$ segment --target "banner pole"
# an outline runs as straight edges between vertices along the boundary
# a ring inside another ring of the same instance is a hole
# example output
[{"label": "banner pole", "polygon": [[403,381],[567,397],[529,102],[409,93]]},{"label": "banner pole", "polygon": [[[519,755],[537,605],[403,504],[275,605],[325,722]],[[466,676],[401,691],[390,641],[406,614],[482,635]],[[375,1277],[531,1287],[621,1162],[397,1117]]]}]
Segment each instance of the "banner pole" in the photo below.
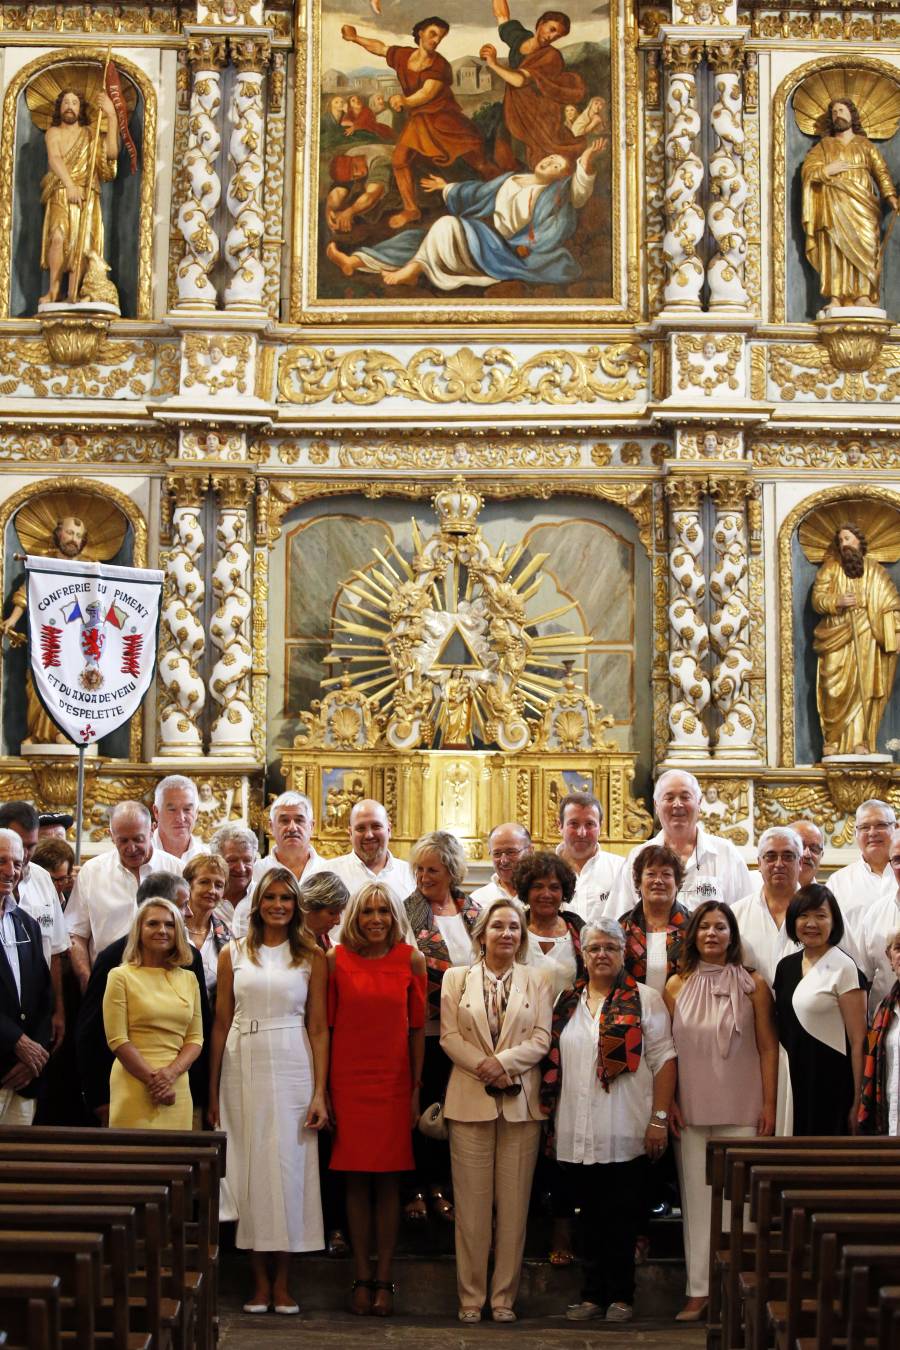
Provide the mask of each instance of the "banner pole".
[{"label": "banner pole", "polygon": [[76,803],[76,830],[75,853],[75,865],[79,867],[81,859],[81,847],[83,823],[84,783],[86,745],[77,746],[78,754],[77,784]]}]

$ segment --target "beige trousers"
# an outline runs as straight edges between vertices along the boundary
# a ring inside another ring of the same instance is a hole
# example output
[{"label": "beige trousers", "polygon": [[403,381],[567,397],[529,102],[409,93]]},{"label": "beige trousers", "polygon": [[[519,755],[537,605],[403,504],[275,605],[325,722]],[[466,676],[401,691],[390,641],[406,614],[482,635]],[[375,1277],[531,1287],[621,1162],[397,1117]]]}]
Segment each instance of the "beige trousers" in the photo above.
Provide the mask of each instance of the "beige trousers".
[{"label": "beige trousers", "polygon": [[[708,1139],[715,1137],[749,1138],[757,1136],[754,1126],[720,1126],[683,1126],[680,1140],[675,1141],[675,1154],[681,1194],[688,1297],[705,1297],[709,1292],[711,1189],[706,1180],[706,1147]],[[730,1222],[730,1203],[723,1201],[723,1229],[727,1230]]]},{"label": "beige trousers", "polygon": [[494,1266],[490,1292],[491,1308],[511,1308],[515,1301],[520,1279],[530,1193],[541,1133],[540,1121],[510,1122],[499,1116],[495,1121],[464,1122],[449,1120],[453,1191],[456,1216],[456,1254],[459,1307],[481,1309],[487,1297],[487,1271],[494,1214]]},{"label": "beige trousers", "polygon": [[36,1099],[22,1097],[10,1088],[0,1088],[0,1124],[20,1126],[32,1124],[36,1109]]}]

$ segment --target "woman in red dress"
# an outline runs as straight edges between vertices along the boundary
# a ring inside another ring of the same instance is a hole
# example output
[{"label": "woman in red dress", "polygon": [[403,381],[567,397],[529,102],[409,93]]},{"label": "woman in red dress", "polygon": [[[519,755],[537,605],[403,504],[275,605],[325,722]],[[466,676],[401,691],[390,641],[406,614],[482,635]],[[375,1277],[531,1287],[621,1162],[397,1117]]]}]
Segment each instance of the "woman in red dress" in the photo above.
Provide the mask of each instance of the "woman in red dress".
[{"label": "woman in red dress", "polygon": [[486,181],[496,177],[499,171],[486,155],[483,141],[476,127],[463,113],[452,91],[452,67],[436,50],[449,31],[449,23],[435,15],[417,22],[411,31],[416,48],[388,46],[380,40],[359,35],[352,25],[342,27],[342,37],[383,58],[395,70],[402,93],[391,96],[390,105],[395,112],[407,111],[407,122],[398,139],[392,158],[393,173],[403,204],[403,210],[390,217],[388,223],[392,229],[400,229],[422,217],[416,201],[412,169],[413,159],[418,155],[443,168],[462,158]]},{"label": "woman in red dress", "polygon": [[[330,1090],[335,1129],[330,1168],[346,1173],[348,1227],[356,1267],[351,1306],[356,1314],[391,1315],[394,1289],[390,1276],[400,1214],[400,1172],[413,1169],[411,1131],[420,1113],[419,1091],[424,1051],[426,967],[423,954],[403,941],[401,923],[388,891],[376,882],[362,888],[349,904],[341,927],[340,944],[329,951],[329,1022],[332,1028]],[[373,1227],[377,1257],[374,1280],[370,1256]]]}]

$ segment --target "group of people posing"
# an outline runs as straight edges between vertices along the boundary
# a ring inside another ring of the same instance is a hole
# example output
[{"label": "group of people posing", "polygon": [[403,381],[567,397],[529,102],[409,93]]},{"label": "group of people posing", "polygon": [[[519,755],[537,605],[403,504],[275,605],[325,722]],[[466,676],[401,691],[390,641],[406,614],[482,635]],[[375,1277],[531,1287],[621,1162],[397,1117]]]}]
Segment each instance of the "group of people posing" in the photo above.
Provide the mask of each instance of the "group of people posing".
[{"label": "group of people posing", "polygon": [[524,826],[496,825],[487,839],[494,872],[489,883],[467,894],[465,850],[449,831],[424,835],[404,863],[390,851],[390,820],[379,802],[359,801],[350,813],[350,852],[326,861],[312,848],[313,806],[301,793],[284,793],[271,805],[272,852],[260,859],[252,831],[225,825],[207,847],[193,836],[197,792],[186,777],[164,779],[155,802],[156,829],[141,803],[120,803],[110,815],[113,848],[83,864],[59,929],[53,904],[35,901],[37,816],[27,802],[0,807],[0,1045],[0,1120],[30,1120],[66,1028],[58,960],[70,935],[72,970],[83,991],[75,1031],[79,1090],[92,1113],[117,1127],[191,1128],[205,1121],[229,1135],[221,1215],[236,1222],[236,1243],[251,1252],[254,1284],[246,1312],[297,1312],[288,1281],[290,1252],[353,1251],[352,1311],[387,1317],[393,1310],[392,1262],[401,1220],[455,1223],[459,1320],[514,1322],[532,1183],[553,1203],[556,1263],[572,1260],[570,1220],[580,1212],[585,1281],[568,1319],[625,1322],[633,1315],[636,1252],[645,1240],[656,1183],[673,1152],[680,1185],[688,1279],[683,1321],[702,1318],[708,1291],[709,1192],[704,1176],[708,1136],[900,1131],[900,833],[887,803],[866,801],[856,814],[860,859],[822,885],[815,881],[824,841],[813,821],[771,827],[758,840],[759,872],[752,877],[733,844],[702,829],[700,784],[689,774],[670,770],[655,785],[660,832],[624,860],[601,849],[602,808],[589,794],[570,794],[559,805],[561,844],[555,852],[534,851]]}]

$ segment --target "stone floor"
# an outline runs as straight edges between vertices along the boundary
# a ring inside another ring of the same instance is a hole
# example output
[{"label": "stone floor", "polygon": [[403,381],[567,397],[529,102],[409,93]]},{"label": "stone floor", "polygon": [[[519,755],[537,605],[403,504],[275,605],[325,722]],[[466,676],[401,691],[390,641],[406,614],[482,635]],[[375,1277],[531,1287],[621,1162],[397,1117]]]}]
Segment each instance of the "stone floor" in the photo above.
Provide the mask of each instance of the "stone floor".
[{"label": "stone floor", "polygon": [[636,1350],[697,1350],[706,1344],[704,1328],[675,1326],[670,1317],[682,1301],[683,1265],[675,1261],[652,1261],[638,1271],[637,1307],[654,1316],[628,1324],[606,1327],[604,1323],[570,1324],[560,1315],[567,1302],[577,1298],[577,1270],[554,1270],[544,1261],[525,1261],[519,1323],[509,1327],[486,1322],[474,1328],[463,1328],[456,1320],[452,1257],[399,1258],[396,1272],[398,1313],[393,1319],[357,1318],[344,1311],[351,1277],[349,1263],[316,1257],[299,1258],[291,1285],[304,1311],[297,1318],[243,1315],[240,1304],[248,1291],[249,1270],[241,1253],[223,1253],[220,1287],[220,1350],[279,1350],[302,1345],[310,1350],[351,1350],[376,1344],[403,1350],[469,1350],[509,1338],[511,1350],[587,1350],[591,1347],[632,1347]]}]

